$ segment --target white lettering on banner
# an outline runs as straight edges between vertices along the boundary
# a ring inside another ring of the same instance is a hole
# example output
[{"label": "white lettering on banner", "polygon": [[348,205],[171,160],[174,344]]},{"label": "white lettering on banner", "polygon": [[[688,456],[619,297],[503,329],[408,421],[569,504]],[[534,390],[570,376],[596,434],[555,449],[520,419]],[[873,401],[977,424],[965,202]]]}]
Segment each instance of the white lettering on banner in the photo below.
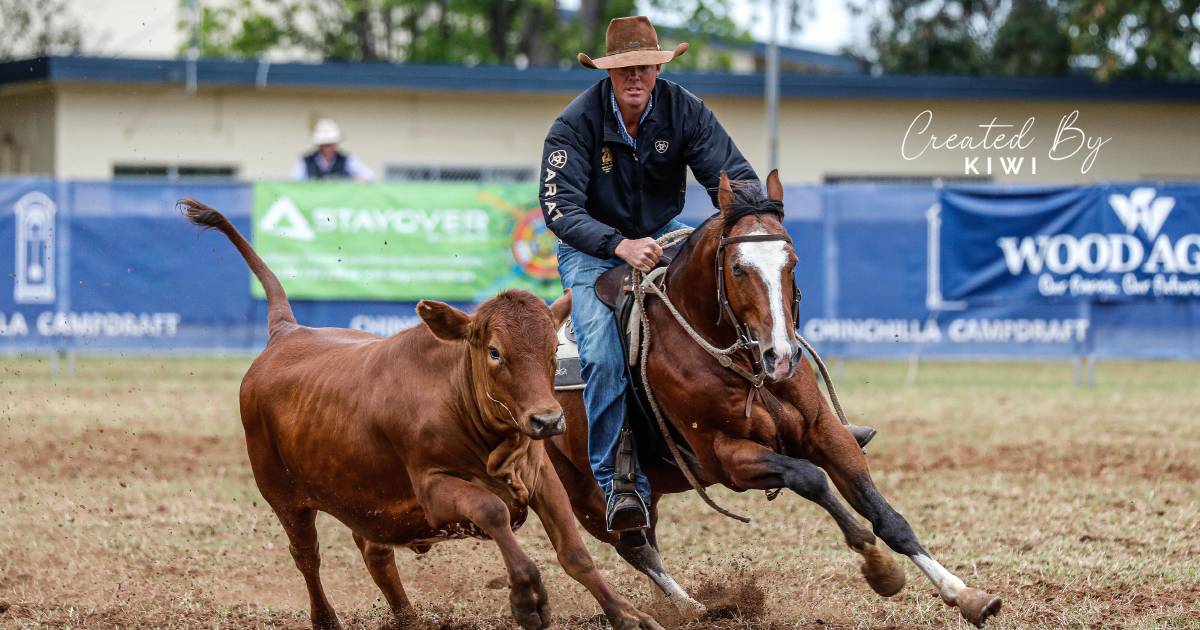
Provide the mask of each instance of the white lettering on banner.
[{"label": "white lettering on banner", "polygon": [[36,329],[41,336],[87,337],[171,337],[176,336],[181,318],[180,313],[82,312],[55,312],[47,311],[39,314],[36,319]]},{"label": "white lettering on banner", "polygon": [[811,319],[804,324],[804,336],[815,342],[899,343],[1026,343],[1049,344],[1085,342],[1090,322],[1086,319],[989,319],[963,318],[951,320],[946,326],[945,334],[935,320],[869,319]]},{"label": "white lettering on banner", "polygon": [[18,312],[12,314],[12,318],[6,318],[4,313],[0,313],[0,337],[8,337],[27,336],[29,332],[27,323],[23,314]]},{"label": "white lettering on banner", "polygon": [[405,317],[390,315],[377,315],[357,314],[350,319],[349,328],[366,332],[383,337],[389,337],[401,331],[420,324],[422,320],[416,316]]},{"label": "white lettering on banner", "polygon": [[457,238],[487,238],[489,217],[485,209],[440,209],[436,210],[410,209],[336,208],[318,207],[312,210],[314,229],[320,233],[334,232],[371,233],[391,231],[402,234],[420,234],[431,237],[450,236]]},{"label": "white lettering on banner", "polygon": [[[1143,187],[1133,190],[1128,196],[1115,194],[1108,197],[1110,206],[1128,233],[1087,233],[1080,236],[1067,233],[1019,237],[1007,236],[995,240],[1010,275],[1038,274],[1037,289],[1042,296],[1051,297],[1069,295],[1074,297],[1153,296],[1192,296],[1197,294],[1191,287],[1200,281],[1166,274],[1200,274],[1200,233],[1183,234],[1173,241],[1171,235],[1159,233],[1175,205],[1175,198],[1157,197],[1155,188]],[[1119,281],[1109,277],[1090,277],[1085,274],[1124,274]],[[1149,248],[1135,233],[1139,229],[1150,242]],[[1132,272],[1147,274],[1148,278],[1142,279]]]}]

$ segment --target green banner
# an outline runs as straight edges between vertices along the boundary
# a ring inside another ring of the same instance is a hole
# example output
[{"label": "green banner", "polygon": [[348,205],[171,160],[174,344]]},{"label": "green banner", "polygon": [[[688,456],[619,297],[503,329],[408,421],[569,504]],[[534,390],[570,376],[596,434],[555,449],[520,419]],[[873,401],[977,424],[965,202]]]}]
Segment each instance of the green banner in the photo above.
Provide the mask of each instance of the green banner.
[{"label": "green banner", "polygon": [[[423,299],[480,301],[508,288],[525,288],[549,300],[561,294],[555,255],[555,237],[545,228],[534,184],[492,185],[461,183],[372,184],[349,182],[266,183],[255,183],[252,235],[255,248],[283,283],[290,298],[326,300],[385,300],[408,301]],[[252,295],[264,297],[259,283],[251,279]]]}]

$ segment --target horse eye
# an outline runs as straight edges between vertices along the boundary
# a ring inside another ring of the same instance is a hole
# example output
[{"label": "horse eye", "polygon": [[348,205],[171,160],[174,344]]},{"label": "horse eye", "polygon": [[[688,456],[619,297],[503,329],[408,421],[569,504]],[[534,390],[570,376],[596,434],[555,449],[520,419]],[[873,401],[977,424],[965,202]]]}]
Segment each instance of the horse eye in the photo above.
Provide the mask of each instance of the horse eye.
[{"label": "horse eye", "polygon": [[488,350],[489,356],[492,360],[496,360],[497,361],[501,359],[498,349],[493,346],[489,346]]},{"label": "horse eye", "polygon": [[735,275],[742,275],[743,271],[742,266],[738,263],[734,263],[731,268],[732,273]]}]

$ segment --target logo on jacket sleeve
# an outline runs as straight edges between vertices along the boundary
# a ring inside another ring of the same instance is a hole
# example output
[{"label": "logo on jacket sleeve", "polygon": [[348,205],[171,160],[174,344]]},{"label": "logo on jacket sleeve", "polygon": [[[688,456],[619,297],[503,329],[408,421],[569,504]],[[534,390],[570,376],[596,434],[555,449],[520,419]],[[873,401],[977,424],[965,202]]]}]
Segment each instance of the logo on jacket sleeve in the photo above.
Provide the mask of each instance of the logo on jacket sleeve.
[{"label": "logo on jacket sleeve", "polygon": [[658,153],[663,154],[668,150],[669,146],[668,141],[664,140],[657,140],[654,146]]},{"label": "logo on jacket sleeve", "polygon": [[601,167],[603,172],[607,174],[612,172],[613,165],[613,155],[611,149],[606,146],[601,149]]},{"label": "logo on jacket sleeve", "polygon": [[559,149],[550,153],[547,159],[549,165],[555,168],[562,168],[567,164],[568,156],[565,150]]}]

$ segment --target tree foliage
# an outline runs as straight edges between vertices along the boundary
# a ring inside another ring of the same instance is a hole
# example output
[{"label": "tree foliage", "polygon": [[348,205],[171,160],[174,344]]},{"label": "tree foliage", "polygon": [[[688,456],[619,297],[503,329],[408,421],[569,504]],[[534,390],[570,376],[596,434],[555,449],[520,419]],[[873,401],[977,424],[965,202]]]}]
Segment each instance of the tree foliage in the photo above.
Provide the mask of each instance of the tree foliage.
[{"label": "tree foliage", "polygon": [[80,22],[71,15],[67,0],[42,0],[36,3],[25,0],[0,0],[0,60],[16,59],[78,52],[82,42],[82,28]]},{"label": "tree foliage", "polygon": [[[733,17],[734,0],[644,0],[640,6],[635,0],[580,0],[577,11],[563,11],[556,0],[229,0],[223,4],[204,5],[200,21],[199,48],[202,57],[257,57],[270,54],[294,57],[315,57],[323,60],[552,66],[573,64],[576,51],[603,54],[605,29],[612,18],[636,14],[639,10],[672,16],[674,24],[656,25],[663,40],[689,40],[693,51],[679,60],[679,67],[718,66],[729,63],[719,54],[700,54],[710,41],[748,41],[748,36]],[[783,0],[791,10],[787,29],[796,29],[810,0]],[[191,27],[185,15],[178,26],[186,33]],[[751,0],[751,4],[766,4],[767,0]]]},{"label": "tree foliage", "polygon": [[890,73],[1029,76],[1061,76],[1078,67],[1105,81],[1111,78],[1200,79],[1200,0],[859,0],[852,9],[868,23],[868,46],[852,51],[874,65],[879,70]]}]

